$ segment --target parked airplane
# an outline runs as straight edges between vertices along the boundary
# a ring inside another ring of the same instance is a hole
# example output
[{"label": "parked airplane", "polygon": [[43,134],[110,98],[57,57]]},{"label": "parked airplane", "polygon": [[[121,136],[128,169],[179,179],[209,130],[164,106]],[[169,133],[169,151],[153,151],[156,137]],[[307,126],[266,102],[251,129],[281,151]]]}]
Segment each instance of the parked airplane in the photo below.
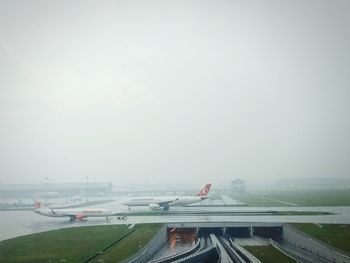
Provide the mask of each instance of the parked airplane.
[{"label": "parked airplane", "polygon": [[131,207],[132,206],[149,206],[150,209],[155,210],[159,210],[168,211],[170,206],[182,206],[198,202],[207,198],[208,198],[208,194],[210,190],[211,184],[208,184],[198,192],[195,196],[172,196],[164,197],[166,196],[151,197],[153,196],[145,197],[138,197],[130,198],[121,204]]},{"label": "parked airplane", "polygon": [[118,216],[118,219],[126,219],[126,216],[116,212],[110,211],[112,210],[97,208],[83,208],[59,209],[55,208],[43,207],[41,203],[40,202],[36,202],[35,204],[35,208],[34,212],[41,215],[51,217],[69,217],[71,221],[78,220],[83,220],[87,218],[88,217],[105,217],[107,221],[110,216]]}]

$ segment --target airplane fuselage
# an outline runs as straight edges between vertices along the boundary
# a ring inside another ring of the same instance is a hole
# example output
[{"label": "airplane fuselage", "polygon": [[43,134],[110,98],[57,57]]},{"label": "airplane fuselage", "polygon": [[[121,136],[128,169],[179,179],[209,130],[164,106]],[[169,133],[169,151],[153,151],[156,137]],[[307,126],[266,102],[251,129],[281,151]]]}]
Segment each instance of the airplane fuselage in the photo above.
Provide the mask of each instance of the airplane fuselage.
[{"label": "airplane fuselage", "polygon": [[131,198],[122,203],[127,206],[148,206],[152,204],[156,204],[167,203],[168,206],[179,206],[188,205],[194,203],[199,202],[207,198],[206,196],[170,196],[168,197],[139,197]]},{"label": "airplane fuselage", "polygon": [[204,199],[208,198],[208,194],[212,184],[206,184],[196,195],[190,196],[160,196],[156,197],[152,196],[144,197],[137,197],[131,198],[123,202],[122,204],[130,207],[133,206],[149,206],[150,209],[155,210],[160,209],[164,211],[169,210],[169,207],[176,206],[183,206],[202,201]]},{"label": "airplane fuselage", "polygon": [[111,211],[106,209],[51,209],[47,208],[49,209],[45,209],[35,210],[34,212],[44,216],[53,217],[75,217],[79,218],[94,217],[106,217],[115,215],[116,214]]}]

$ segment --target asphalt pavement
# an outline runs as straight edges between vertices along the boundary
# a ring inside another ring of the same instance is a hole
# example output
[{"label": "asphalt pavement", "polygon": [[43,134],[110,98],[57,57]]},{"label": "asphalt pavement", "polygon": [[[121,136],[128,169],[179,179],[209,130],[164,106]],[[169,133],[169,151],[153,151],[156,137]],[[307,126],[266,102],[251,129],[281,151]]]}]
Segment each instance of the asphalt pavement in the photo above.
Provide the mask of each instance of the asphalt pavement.
[{"label": "asphalt pavement", "polygon": [[[195,207],[172,207],[170,210],[173,214],[166,214],[166,213],[150,215],[128,215],[126,220],[119,220],[115,217],[108,220],[104,218],[89,218],[84,221],[70,222],[68,218],[52,218],[39,215],[31,211],[0,211],[0,240],[3,240],[24,235],[62,228],[96,225],[125,224],[158,223],[198,222],[283,222],[290,223],[294,222],[299,223],[331,223],[350,224],[350,207],[235,207],[231,206],[225,207],[199,207]],[[265,212],[268,211],[281,211],[279,212],[294,211],[304,212],[306,211],[325,212],[334,213],[327,215],[296,215],[292,216],[284,215],[244,215],[245,212]],[[95,207],[110,209],[114,211],[124,213],[143,212],[147,213],[151,210],[147,207],[142,207],[132,208],[130,211],[118,201],[96,206]],[[190,215],[189,211],[196,211]],[[238,212],[244,214],[235,215]],[[231,212],[234,214],[227,214]]]}]

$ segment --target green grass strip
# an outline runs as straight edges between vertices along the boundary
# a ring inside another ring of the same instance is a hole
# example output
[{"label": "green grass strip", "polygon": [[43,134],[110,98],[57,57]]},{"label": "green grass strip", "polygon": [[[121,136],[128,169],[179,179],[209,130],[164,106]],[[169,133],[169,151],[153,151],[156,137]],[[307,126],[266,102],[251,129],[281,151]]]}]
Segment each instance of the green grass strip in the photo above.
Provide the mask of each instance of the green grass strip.
[{"label": "green grass strip", "polygon": [[270,245],[266,246],[245,246],[244,248],[252,254],[262,262],[267,263],[277,263],[275,262],[282,263],[295,263],[295,260],[292,259],[282,253]]},{"label": "green grass strip", "polygon": [[119,242],[127,237],[135,231],[136,231],[136,229],[132,229],[131,231],[115,241],[110,244],[106,247],[89,258],[85,260],[84,259],[84,263],[87,263],[91,261],[95,258],[97,257],[108,250],[110,248],[117,244]]}]

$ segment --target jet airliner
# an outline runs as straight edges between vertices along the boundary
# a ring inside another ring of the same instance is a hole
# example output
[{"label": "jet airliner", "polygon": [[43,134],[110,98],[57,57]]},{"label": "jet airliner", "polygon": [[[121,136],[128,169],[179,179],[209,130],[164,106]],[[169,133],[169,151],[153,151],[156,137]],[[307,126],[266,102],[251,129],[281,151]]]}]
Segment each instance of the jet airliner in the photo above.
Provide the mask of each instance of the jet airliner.
[{"label": "jet airliner", "polygon": [[155,197],[151,196],[147,197],[137,197],[131,198],[122,203],[122,204],[130,207],[135,206],[148,206],[151,210],[157,210],[168,211],[171,206],[182,206],[187,205],[201,201],[207,198],[212,184],[208,184],[195,195],[193,196],[161,196]]},{"label": "jet airliner", "polygon": [[88,217],[105,217],[107,221],[110,216],[118,216],[118,219],[126,219],[125,215],[121,215],[121,214],[107,209],[97,208],[86,208],[56,209],[47,207],[43,207],[41,203],[40,202],[36,202],[35,204],[35,208],[34,212],[40,215],[51,217],[69,217],[71,221],[79,220],[83,220],[87,218]]}]

